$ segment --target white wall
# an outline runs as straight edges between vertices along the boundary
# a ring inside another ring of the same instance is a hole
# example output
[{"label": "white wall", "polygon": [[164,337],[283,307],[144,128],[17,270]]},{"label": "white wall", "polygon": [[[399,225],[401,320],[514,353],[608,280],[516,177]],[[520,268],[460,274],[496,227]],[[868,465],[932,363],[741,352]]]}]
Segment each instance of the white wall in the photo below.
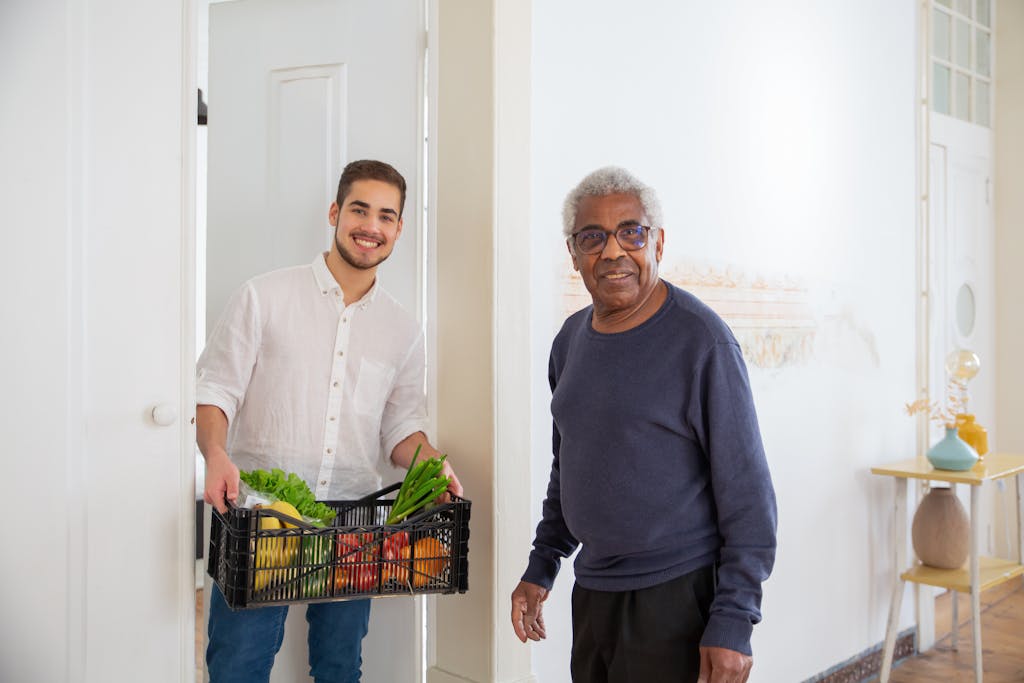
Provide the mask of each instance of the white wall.
[{"label": "white wall", "polygon": [[437,598],[433,626],[438,634],[429,661],[429,683],[493,680],[495,619],[494,580],[495,533],[494,461],[493,270],[494,236],[489,228],[494,218],[494,124],[492,34],[494,15],[492,3],[473,0],[449,0],[433,4],[437,28],[436,49],[428,58],[437,62],[436,143],[436,200],[435,265],[437,370],[437,438],[439,448],[450,454],[468,499],[472,501],[469,549],[469,591],[462,596]]},{"label": "white wall", "polygon": [[[560,235],[560,206],[565,193],[587,172],[607,163],[624,165],[659,190],[665,209],[666,253],[662,272],[728,273],[749,283],[760,278],[781,294],[789,286],[785,324],[801,325],[806,341],[800,353],[751,366],[752,383],[779,502],[779,550],[774,574],[765,586],[764,622],[754,630],[755,681],[803,680],[881,641],[893,573],[888,555],[891,483],[869,475],[869,466],[914,454],[914,423],[901,409],[914,393],[915,143],[915,4],[910,2],[812,3],[789,0],[772,3],[667,3],[643,0],[631,4],[577,1],[533,4],[533,290],[533,510],[538,517],[551,456],[546,367],[549,342],[565,314],[563,298],[567,261]],[[570,567],[566,564],[546,609],[549,638],[534,648],[534,672],[542,682],[568,681]],[[907,596],[901,622],[910,626],[912,600]],[[756,334],[783,334],[760,322]]]},{"label": "white wall", "polygon": [[[999,450],[1024,454],[1024,422],[1020,418],[1021,402],[1020,379],[1024,374],[1024,359],[1019,352],[1020,341],[1024,336],[1024,317],[1017,293],[1024,289],[1024,276],[1020,267],[1024,253],[1024,197],[1019,190],[1024,179],[1024,43],[1024,2],[1011,0],[998,3],[995,73],[997,94],[995,102],[995,193],[996,253],[996,363],[1000,370],[996,380],[996,419],[999,431]],[[1003,515],[996,513],[996,548],[1010,557],[1016,556],[1020,535],[1010,514],[1010,548],[1005,547],[1006,530],[1002,525]]]}]

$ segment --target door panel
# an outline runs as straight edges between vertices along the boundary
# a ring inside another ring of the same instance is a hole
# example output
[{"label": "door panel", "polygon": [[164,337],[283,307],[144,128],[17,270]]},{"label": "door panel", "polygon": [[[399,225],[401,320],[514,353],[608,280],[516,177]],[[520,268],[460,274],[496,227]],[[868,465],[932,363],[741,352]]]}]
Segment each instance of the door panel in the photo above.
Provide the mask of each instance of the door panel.
[{"label": "door panel", "polygon": [[[391,163],[405,176],[408,185],[403,232],[390,259],[378,270],[382,285],[422,320],[420,164],[422,144],[422,70],[425,45],[423,3],[417,0],[239,0],[211,4],[209,16],[207,329],[212,329],[229,295],[248,277],[277,268],[310,262],[316,253],[327,250],[333,232],[327,217],[342,167],[351,160],[374,157]],[[363,645],[364,681],[418,681],[422,657],[422,598],[375,601],[370,632]],[[272,681],[307,681],[305,608],[298,606],[289,611],[284,645],[276,660]],[[386,472],[385,483],[399,479],[400,473]]]},{"label": "door panel", "polygon": [[[930,120],[929,175],[929,390],[932,400],[945,401],[948,376],[945,370],[945,357],[955,349],[970,349],[981,358],[981,371],[968,385],[969,400],[968,409],[989,432],[989,448],[996,448],[995,411],[995,346],[994,219],[990,194],[992,171],[992,141],[990,129],[933,113]],[[990,530],[994,500],[990,489],[983,487],[980,527],[983,531],[981,549],[984,554],[992,553]],[[962,291],[969,288],[974,314],[967,317]],[[942,437],[942,425],[932,422],[930,444]],[[965,507],[969,509],[969,487],[959,487],[958,494]]]},{"label": "door panel", "polygon": [[[930,389],[933,399],[943,399],[947,378],[944,367],[945,355],[956,349],[971,349],[981,357],[982,370],[969,384],[970,409],[987,428],[994,428],[995,347],[994,342],[994,226],[990,195],[992,159],[990,130],[933,113],[930,151],[929,226],[930,291],[931,297],[929,342],[930,370]],[[973,316],[965,316],[965,297],[960,290],[968,287],[973,301]],[[939,438],[942,429],[936,424],[932,438]]]},{"label": "door panel", "polygon": [[246,278],[276,268],[309,262],[317,251],[326,250],[332,233],[326,215],[342,168],[350,160],[375,157],[393,164],[406,178],[409,187],[403,234],[393,253],[379,271],[385,287],[415,314],[420,314],[420,234],[419,163],[422,140],[421,68],[424,43],[421,3],[408,0],[361,2],[353,0],[241,0],[210,5],[207,329],[211,329],[231,292]]}]

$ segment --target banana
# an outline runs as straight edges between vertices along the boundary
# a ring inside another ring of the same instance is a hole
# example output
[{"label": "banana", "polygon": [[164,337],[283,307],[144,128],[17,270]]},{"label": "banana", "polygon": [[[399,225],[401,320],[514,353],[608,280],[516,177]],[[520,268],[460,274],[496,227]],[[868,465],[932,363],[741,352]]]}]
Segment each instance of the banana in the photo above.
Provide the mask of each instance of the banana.
[{"label": "banana", "polygon": [[[283,583],[293,576],[295,570],[290,568],[295,564],[300,539],[296,537],[281,538],[256,536],[256,555],[254,589],[259,591],[278,583]],[[282,521],[272,516],[260,516],[260,530],[276,530],[284,528],[295,528],[295,524],[285,523],[282,527]],[[266,508],[297,518],[301,516],[292,505],[283,501],[276,501]]]}]

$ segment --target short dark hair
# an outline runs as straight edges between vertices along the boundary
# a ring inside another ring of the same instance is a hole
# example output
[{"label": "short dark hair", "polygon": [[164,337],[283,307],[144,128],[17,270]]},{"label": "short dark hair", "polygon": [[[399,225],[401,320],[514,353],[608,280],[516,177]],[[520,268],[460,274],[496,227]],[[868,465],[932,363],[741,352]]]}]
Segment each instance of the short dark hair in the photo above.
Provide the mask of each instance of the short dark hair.
[{"label": "short dark hair", "polygon": [[361,180],[375,180],[394,185],[400,192],[400,199],[399,218],[401,218],[404,208],[407,187],[404,177],[393,167],[387,163],[375,160],[358,160],[349,163],[344,169],[341,175],[338,188],[336,201],[339,207],[342,206],[354,183]]}]

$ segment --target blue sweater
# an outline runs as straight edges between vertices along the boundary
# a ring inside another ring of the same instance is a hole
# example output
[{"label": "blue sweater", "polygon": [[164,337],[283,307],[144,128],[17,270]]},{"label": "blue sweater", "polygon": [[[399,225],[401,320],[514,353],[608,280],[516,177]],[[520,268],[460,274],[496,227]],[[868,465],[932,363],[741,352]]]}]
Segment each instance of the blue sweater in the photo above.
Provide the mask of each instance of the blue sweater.
[{"label": "blue sweater", "polygon": [[591,329],[592,305],[569,317],[553,342],[549,364],[554,456],[548,490],[524,580],[550,589],[562,559],[581,546],[574,565],[578,585],[600,591],[629,591],[657,585],[718,561],[718,585],[701,645],[723,647],[749,654],[752,626],[760,620],[761,583],[769,576],[775,556],[776,503],[741,351],[727,324],[694,296],[668,283],[668,297],[656,314],[635,329],[604,335]]}]

